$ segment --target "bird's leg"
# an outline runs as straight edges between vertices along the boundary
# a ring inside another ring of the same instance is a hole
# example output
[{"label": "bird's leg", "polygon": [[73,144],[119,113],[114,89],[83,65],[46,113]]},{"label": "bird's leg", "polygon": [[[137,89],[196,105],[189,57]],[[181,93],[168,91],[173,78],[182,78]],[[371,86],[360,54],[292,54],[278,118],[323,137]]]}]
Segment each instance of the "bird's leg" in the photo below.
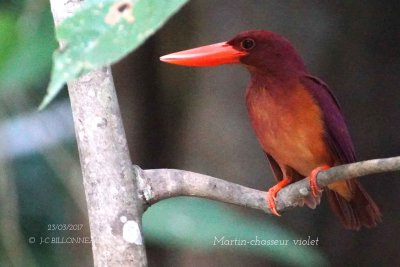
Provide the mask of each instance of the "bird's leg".
[{"label": "bird's leg", "polygon": [[267,198],[268,206],[272,213],[273,214],[277,216],[281,216],[277,211],[276,209],[275,198],[277,194],[282,188],[291,183],[292,179],[293,178],[287,177],[289,178],[284,178],[280,181],[274,186],[269,189],[267,193]]},{"label": "bird's leg", "polygon": [[328,165],[322,165],[312,170],[309,176],[309,179],[311,192],[314,197],[318,197],[323,190],[319,187],[316,180],[318,173],[322,170],[326,170],[330,168],[330,166]]}]

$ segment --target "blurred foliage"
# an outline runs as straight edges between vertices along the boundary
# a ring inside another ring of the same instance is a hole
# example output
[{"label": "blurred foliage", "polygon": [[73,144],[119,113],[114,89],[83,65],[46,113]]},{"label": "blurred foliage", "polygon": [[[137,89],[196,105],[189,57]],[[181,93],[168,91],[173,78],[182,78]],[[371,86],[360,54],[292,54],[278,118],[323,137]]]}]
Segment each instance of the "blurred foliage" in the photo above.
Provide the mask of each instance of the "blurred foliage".
[{"label": "blurred foliage", "polygon": [[[148,209],[143,216],[143,225],[146,241],[175,248],[187,248],[208,250],[225,249],[236,251],[248,252],[258,256],[265,256],[274,261],[286,266],[324,266],[328,264],[316,246],[308,246],[294,245],[294,240],[305,239],[309,237],[300,237],[275,224],[266,216],[265,220],[259,220],[242,216],[229,210],[226,206],[210,200],[185,197],[178,197],[160,202]],[[233,241],[233,245],[221,245],[223,241],[229,244],[230,240],[237,240],[237,242]],[[252,243],[245,245],[237,245],[244,240]],[[273,241],[284,242],[280,245],[274,245]],[[271,245],[265,245],[269,241]]]},{"label": "blurred foliage", "polygon": [[39,0],[41,1],[27,1],[25,5],[17,5],[20,13],[15,13],[16,8],[13,6],[0,9],[0,92],[6,90],[24,89],[35,88],[42,84],[44,79],[48,79],[51,62],[51,53],[56,47],[56,43],[53,32],[53,23],[51,13],[47,1]]},{"label": "blurred foliage", "polygon": [[[17,255],[23,264],[18,266],[71,266],[91,262],[90,254],[91,244],[41,243],[46,237],[55,238],[59,241],[63,238],[89,236],[89,225],[87,221],[82,219],[86,217],[86,211],[82,209],[81,204],[77,203],[76,195],[67,184],[69,180],[77,184],[81,183],[75,143],[67,143],[43,153],[36,153],[16,159],[12,165],[13,175],[18,196],[18,210],[21,233],[21,241],[26,247],[21,252],[25,255]],[[48,229],[50,224],[83,224],[82,231],[52,231]],[[69,163],[69,171],[60,172],[58,165]],[[75,156],[74,162],[67,162],[70,156]],[[0,261],[0,266],[8,266],[8,264]],[[87,257],[83,260],[77,260],[83,255]],[[59,159],[57,164],[52,158]],[[63,155],[59,151],[63,151],[68,155]],[[74,252],[76,257],[70,257]],[[32,244],[31,237],[35,240]],[[83,190],[79,193],[84,195]],[[17,259],[13,259],[14,264]]]},{"label": "blurred foliage", "polygon": [[188,0],[171,0],[167,1],[151,0],[128,0],[122,1],[104,0],[102,1],[87,1],[83,8],[70,17],[64,20],[61,24],[56,27],[57,39],[63,42],[64,46],[60,51],[56,51],[54,55],[54,62],[52,74],[47,94],[39,108],[44,108],[57,94],[65,83],[102,66],[113,63],[119,60],[124,56],[135,49],[165,23],[167,19],[175,13]]},{"label": "blurred foliage", "polygon": [[[70,141],[50,149],[19,158],[0,160],[2,171],[0,179],[0,228],[0,266],[88,266],[91,262],[91,245],[57,244],[29,244],[29,237],[37,238],[51,236],[65,237],[70,235],[87,236],[89,228],[86,215],[84,196],[76,146],[71,137]],[[251,240],[256,237],[263,240],[292,240],[305,237],[299,237],[272,223],[268,220],[260,221],[243,217],[214,202],[191,198],[177,198],[164,201],[148,209],[145,214],[143,220],[146,242],[167,247],[182,248],[196,248],[204,250],[229,249],[231,253],[242,252],[270,258],[279,263],[297,266],[316,266],[326,263],[318,250],[311,247],[295,246],[233,246],[229,247],[213,246],[215,236]],[[35,89],[44,88],[49,79],[51,64],[52,52],[57,46],[54,36],[52,19],[48,0],[37,1],[13,1],[8,3],[0,2],[0,98],[5,104],[18,106],[22,103],[32,106],[37,105],[30,97],[32,91],[38,96],[44,92]],[[183,5],[187,0],[162,1],[154,0],[137,1],[134,10],[135,24],[128,29],[128,22],[121,22],[124,27],[117,32],[118,24],[112,27],[106,27],[104,20],[94,17],[86,18],[88,10],[84,10],[77,14],[78,19],[84,17],[84,23],[95,28],[87,29],[80,27],[79,35],[73,32],[76,21],[72,18],[60,26],[58,34],[71,48],[55,56],[63,65],[67,59],[79,60],[82,64],[71,65],[73,75],[68,79],[98,66],[114,62],[138,46],[161,26],[163,22]],[[77,232],[52,232],[47,229],[48,224],[63,224],[65,223],[84,223],[84,230]],[[66,80],[60,80],[49,86],[53,90],[46,101],[54,97]],[[91,47],[82,54],[76,52],[91,43],[94,37],[97,45]],[[4,118],[8,112],[0,104],[0,117]],[[13,101],[7,101],[6,94],[13,93]],[[23,138],[31,133],[21,132],[19,138]],[[98,1],[87,1],[92,5],[98,5]],[[8,183],[8,187],[3,187],[4,183]],[[112,1],[105,1],[109,6]],[[77,46],[72,49],[74,41]],[[102,8],[103,16],[106,9]],[[17,90],[22,93],[14,94]]]},{"label": "blurred foliage", "polygon": [[[81,245],[69,244],[39,244],[40,237],[55,236],[63,237],[74,235],[89,236],[83,192],[76,146],[72,135],[68,142],[63,142],[47,150],[36,151],[32,154],[20,156],[3,153],[3,148],[9,141],[2,136],[0,148],[0,266],[75,266],[79,265],[90,266],[92,260],[90,244]],[[35,110],[50,76],[52,54],[57,45],[54,34],[54,25],[48,0],[15,0],[0,2],[0,128],[3,132],[5,123],[9,124],[27,115],[27,110]],[[48,231],[47,226],[52,223],[84,223],[84,230],[77,233]],[[13,144],[18,144],[19,139],[32,140],[31,135],[39,132],[16,131],[13,136]],[[47,142],[45,132],[53,126],[44,120],[41,125],[35,125],[36,129],[42,126],[43,141]],[[35,243],[28,242],[32,236],[36,239]],[[74,186],[79,186],[80,192]],[[29,130],[29,125],[25,125]]]}]

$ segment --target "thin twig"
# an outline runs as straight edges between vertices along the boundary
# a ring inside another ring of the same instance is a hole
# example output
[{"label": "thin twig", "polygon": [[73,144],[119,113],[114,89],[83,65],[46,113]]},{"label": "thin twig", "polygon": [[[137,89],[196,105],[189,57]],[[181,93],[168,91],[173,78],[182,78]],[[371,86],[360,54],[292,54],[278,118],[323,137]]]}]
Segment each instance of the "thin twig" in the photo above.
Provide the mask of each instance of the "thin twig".
[{"label": "thin twig", "polygon": [[[172,197],[181,196],[193,196],[205,198],[255,209],[262,210],[267,213],[271,213],[268,207],[266,192],[249,188],[220,179],[205,175],[183,170],[167,169],[141,170],[138,166],[133,166],[138,178],[140,197],[147,205],[151,205],[161,200]],[[354,178],[371,174],[395,171],[400,171],[400,156],[391,158],[368,160],[334,167],[327,170],[319,172],[317,179],[317,183],[322,187],[327,185],[336,181]],[[278,194],[276,200],[276,205],[279,212],[298,206],[299,202],[302,198],[310,193],[309,180],[306,178],[282,189]]]}]

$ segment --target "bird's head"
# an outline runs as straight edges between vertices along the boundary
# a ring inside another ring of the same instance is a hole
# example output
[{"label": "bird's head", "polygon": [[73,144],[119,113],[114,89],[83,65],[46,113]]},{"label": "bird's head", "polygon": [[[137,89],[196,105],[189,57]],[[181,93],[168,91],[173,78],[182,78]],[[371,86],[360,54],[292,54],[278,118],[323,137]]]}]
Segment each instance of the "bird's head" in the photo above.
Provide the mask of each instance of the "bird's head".
[{"label": "bird's head", "polygon": [[243,64],[253,73],[259,73],[278,74],[290,73],[300,71],[304,71],[305,67],[303,61],[295,49],[288,40],[278,34],[269,31],[259,30],[249,30],[241,33],[228,41],[200,47],[166,55],[160,58],[161,61],[174,64],[188,66],[215,66],[223,64],[230,64],[239,63]]}]

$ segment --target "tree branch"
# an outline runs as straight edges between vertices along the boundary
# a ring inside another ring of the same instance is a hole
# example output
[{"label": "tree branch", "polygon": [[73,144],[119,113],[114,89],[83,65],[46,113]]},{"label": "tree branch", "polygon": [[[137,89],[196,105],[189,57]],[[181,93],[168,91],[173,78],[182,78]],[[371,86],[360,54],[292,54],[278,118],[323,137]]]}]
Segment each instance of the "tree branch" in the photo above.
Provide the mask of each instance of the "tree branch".
[{"label": "tree branch", "polygon": [[[147,206],[151,205],[161,200],[172,197],[181,196],[196,196],[260,210],[270,214],[266,197],[267,192],[249,188],[220,179],[205,175],[183,170],[167,169],[141,170],[138,166],[134,166],[138,181],[140,197]],[[333,167],[325,171],[318,172],[317,183],[322,187],[334,182],[377,173],[396,171],[400,171],[400,156],[390,158],[369,160]],[[310,193],[309,180],[306,178],[282,189],[278,194],[276,200],[277,210],[281,212],[299,205],[299,200]]]}]

